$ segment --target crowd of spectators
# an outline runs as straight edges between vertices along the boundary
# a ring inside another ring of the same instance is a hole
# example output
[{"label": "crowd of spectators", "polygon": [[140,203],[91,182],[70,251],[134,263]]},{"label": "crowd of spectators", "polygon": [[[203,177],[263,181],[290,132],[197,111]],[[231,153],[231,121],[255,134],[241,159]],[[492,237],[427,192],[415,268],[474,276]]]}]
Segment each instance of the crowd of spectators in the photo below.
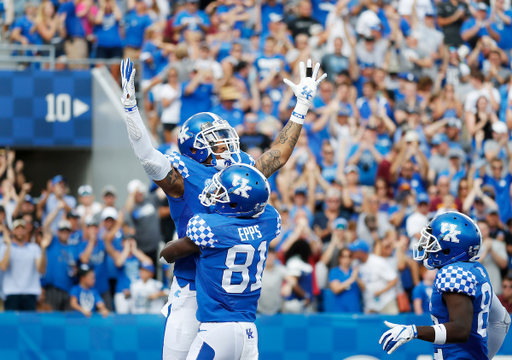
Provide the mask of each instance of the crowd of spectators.
[{"label": "crowd of spectators", "polygon": [[[304,0],[300,1],[222,0],[210,2],[202,10],[198,1],[172,2],[164,0],[44,0],[40,4],[4,0],[5,29],[11,41],[27,44],[54,44],[60,57],[130,58],[137,59],[148,127],[164,154],[177,149],[176,140],[180,125],[196,112],[211,111],[226,119],[239,132],[242,149],[257,159],[269,147],[295,106],[293,95],[282,82],[283,78],[297,79],[299,62],[312,58],[329,77],[321,83],[290,161],[270,181],[273,189],[272,202],[282,215],[282,235],[273,242],[263,276],[260,313],[325,311],[378,313],[427,312],[435,272],[427,271],[412,259],[412,249],[424,225],[436,214],[454,209],[472,217],[482,229],[483,243],[480,260],[488,271],[494,290],[508,309],[512,308],[512,145],[509,132],[512,128],[512,12],[508,1],[432,0]],[[80,187],[77,200],[67,192],[65,179],[57,175],[34,201],[30,196],[30,185],[24,182],[23,169],[9,152],[1,157],[3,211],[0,215],[4,244],[0,249],[0,267],[4,272],[3,289],[7,307],[31,305],[42,287],[32,280],[40,274],[46,295],[36,297],[38,306],[50,305],[52,309],[74,309],[87,314],[95,307],[100,311],[136,312],[141,308],[151,311],[164,297],[170,269],[163,269],[163,286],[154,279],[157,249],[161,240],[170,240],[175,232],[164,195],[136,179],[128,184],[130,197],[122,208],[115,203],[116,190],[106,186],[101,203],[94,202],[90,185]],[[25,250],[23,260],[36,259],[23,267],[27,280],[24,289],[14,289],[10,279],[18,261],[18,248]],[[81,291],[87,305],[80,304]]]}]

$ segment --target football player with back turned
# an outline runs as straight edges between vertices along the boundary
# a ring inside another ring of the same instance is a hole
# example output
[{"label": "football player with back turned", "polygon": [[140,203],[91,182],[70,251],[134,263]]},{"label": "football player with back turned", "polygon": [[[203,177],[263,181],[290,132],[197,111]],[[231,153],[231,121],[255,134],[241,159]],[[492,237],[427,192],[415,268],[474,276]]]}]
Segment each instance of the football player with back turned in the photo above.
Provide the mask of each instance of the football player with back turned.
[{"label": "football player with back turned", "polygon": [[171,262],[192,254],[198,254],[196,283],[198,308],[197,316],[201,324],[196,337],[187,356],[187,360],[205,359],[258,360],[257,332],[254,322],[261,289],[262,275],[270,242],[279,235],[281,228],[281,220],[277,211],[267,203],[270,196],[270,187],[264,175],[253,167],[243,164],[236,164],[230,166],[213,177],[211,184],[207,185],[201,195],[201,202],[210,209],[210,213],[198,214],[190,219],[187,228],[187,236],[171,242],[162,250],[161,255],[166,261]]}]

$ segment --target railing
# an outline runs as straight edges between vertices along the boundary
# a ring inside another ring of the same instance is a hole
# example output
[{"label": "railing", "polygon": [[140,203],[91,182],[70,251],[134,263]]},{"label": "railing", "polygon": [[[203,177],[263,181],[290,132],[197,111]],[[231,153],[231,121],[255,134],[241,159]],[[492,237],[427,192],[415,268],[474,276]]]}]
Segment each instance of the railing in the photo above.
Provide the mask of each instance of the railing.
[{"label": "railing", "polygon": [[[120,63],[120,59],[102,59],[96,58],[70,59],[65,57],[57,59],[55,55],[55,47],[51,45],[32,45],[10,44],[0,44],[0,52],[7,52],[9,55],[0,55],[0,64],[5,63],[25,64],[28,63],[32,64],[36,63],[49,65],[48,70],[54,70],[56,64],[75,65],[116,65]],[[31,55],[21,54],[23,55],[11,54],[16,51],[30,52],[34,52],[38,55]],[[139,59],[132,59],[135,65],[139,64]],[[40,54],[48,51],[48,55],[42,55]]]}]

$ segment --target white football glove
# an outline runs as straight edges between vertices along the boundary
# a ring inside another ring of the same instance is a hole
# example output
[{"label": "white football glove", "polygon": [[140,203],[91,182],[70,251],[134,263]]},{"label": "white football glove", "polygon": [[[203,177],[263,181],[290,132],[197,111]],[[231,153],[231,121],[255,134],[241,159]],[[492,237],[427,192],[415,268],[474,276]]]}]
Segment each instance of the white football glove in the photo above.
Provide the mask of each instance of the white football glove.
[{"label": "white football glove", "polygon": [[133,62],[128,58],[121,61],[121,67],[122,85],[123,95],[121,100],[125,108],[131,108],[137,105],[135,93],[135,88],[134,81],[136,70],[134,67]]},{"label": "white football glove", "polygon": [[383,350],[390,354],[392,353],[402,345],[408,342],[413,339],[417,338],[417,329],[415,325],[404,325],[394,324],[384,320],[384,324],[392,329],[385,332],[380,339],[378,343],[383,345]]},{"label": "white football glove", "polygon": [[295,84],[287,79],[282,80],[292,89],[297,99],[297,104],[291,116],[295,116],[303,120],[316,95],[318,86],[328,75],[324,73],[317,81],[316,79],[318,75],[320,67],[320,63],[316,63],[314,70],[312,70],[312,61],[310,58],[307,63],[307,71],[304,62],[300,62],[299,66],[300,80],[299,84]]}]

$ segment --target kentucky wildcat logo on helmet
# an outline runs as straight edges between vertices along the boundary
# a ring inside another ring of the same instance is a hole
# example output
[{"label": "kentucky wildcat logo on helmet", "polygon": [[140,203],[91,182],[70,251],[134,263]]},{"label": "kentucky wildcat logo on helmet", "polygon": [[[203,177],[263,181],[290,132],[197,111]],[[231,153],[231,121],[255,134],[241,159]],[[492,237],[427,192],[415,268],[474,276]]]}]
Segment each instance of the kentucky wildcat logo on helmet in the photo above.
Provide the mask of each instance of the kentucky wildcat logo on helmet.
[{"label": "kentucky wildcat logo on helmet", "polygon": [[461,213],[455,211],[451,211],[439,215],[434,218],[421,231],[421,237],[418,243],[414,248],[414,260],[418,261],[423,260],[425,267],[429,269],[440,268],[446,265],[459,261],[465,261],[472,262],[477,260],[482,241],[481,233],[478,227],[471,218]]},{"label": "kentucky wildcat logo on helmet", "polygon": [[[219,170],[223,169],[231,164],[241,162],[239,138],[235,130],[231,127],[227,121],[215,114],[207,112],[203,112],[192,116],[184,123],[178,135],[178,146],[181,154],[187,156],[200,163],[204,163],[211,154],[212,156],[212,164]],[[217,159],[215,155],[221,156],[221,159]]]},{"label": "kentucky wildcat logo on helmet", "polygon": [[206,185],[202,193],[199,197],[202,205],[209,207],[211,211],[227,216],[236,217],[256,217],[263,213],[270,197],[271,192],[269,183],[266,178],[258,169],[246,164],[235,164],[228,167],[214,175],[210,184]]}]

